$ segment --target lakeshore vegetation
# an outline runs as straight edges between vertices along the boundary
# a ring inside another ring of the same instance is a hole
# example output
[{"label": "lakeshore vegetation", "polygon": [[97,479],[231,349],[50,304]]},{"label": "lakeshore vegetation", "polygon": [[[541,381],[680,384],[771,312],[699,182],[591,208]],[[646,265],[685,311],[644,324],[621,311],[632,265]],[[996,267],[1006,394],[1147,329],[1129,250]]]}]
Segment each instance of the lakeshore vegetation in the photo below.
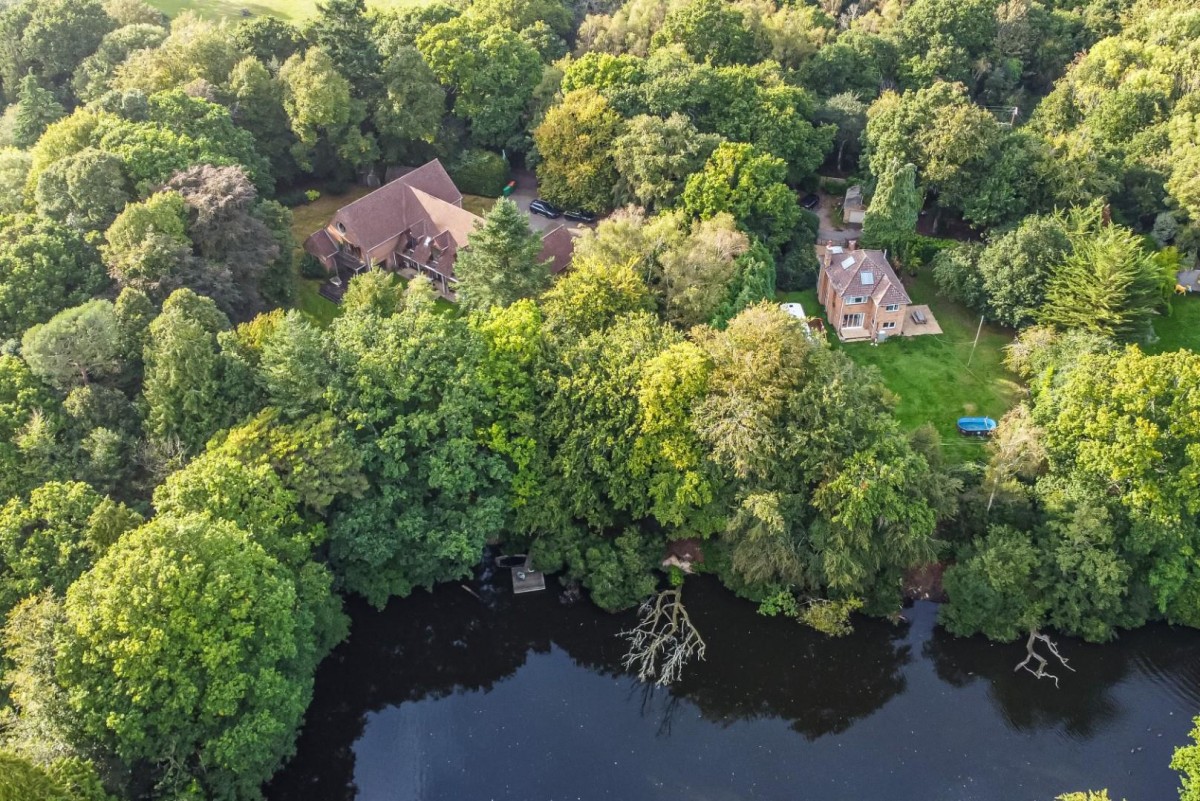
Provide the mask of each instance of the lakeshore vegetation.
[{"label": "lakeshore vegetation", "polygon": [[[609,611],[628,609],[686,576],[663,561],[674,542],[746,601],[837,636],[860,614],[897,616],[907,570],[944,566],[944,627],[1005,642],[1054,632],[1100,642],[1153,620],[1200,628],[1200,298],[1175,292],[1200,250],[1200,11],[1191,0],[673,0],[246,3],[205,5],[207,16],[133,0],[14,0],[0,9],[0,752],[0,799],[252,799],[293,750],[319,662],[350,630],[341,600],[354,593],[375,605],[469,574],[489,541],[522,551]],[[513,166],[533,170],[545,200],[602,218],[576,241],[571,268],[556,278],[537,258],[541,240],[513,201],[471,198],[485,220],[459,258],[460,302],[452,307],[427,282],[373,269],[351,280],[340,308],[315,293],[322,277],[297,246],[373,172],[440,159],[464,192],[497,195]],[[881,345],[827,343],[777,306],[778,298],[813,298],[821,222],[797,201],[832,173],[872,195],[862,245],[887,250],[915,297],[941,311],[946,335]],[[951,420],[972,407],[1003,417],[988,444],[956,442]],[[1184,801],[1200,799],[1200,744],[1177,752]]]}]

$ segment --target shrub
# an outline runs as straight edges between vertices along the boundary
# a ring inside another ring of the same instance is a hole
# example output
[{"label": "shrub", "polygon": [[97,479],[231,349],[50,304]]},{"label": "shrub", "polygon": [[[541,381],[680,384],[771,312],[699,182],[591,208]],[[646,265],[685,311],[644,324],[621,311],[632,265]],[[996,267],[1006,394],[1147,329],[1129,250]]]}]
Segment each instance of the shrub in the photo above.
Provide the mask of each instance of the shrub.
[{"label": "shrub", "polygon": [[777,261],[776,276],[777,290],[786,292],[805,290],[816,286],[819,266],[814,247],[816,236],[815,224],[816,216],[806,213],[801,218],[801,224],[797,226],[792,237],[785,246],[782,258]]},{"label": "shrub", "polygon": [[309,253],[305,253],[300,260],[300,273],[304,278],[313,279],[322,279],[328,276],[325,268],[318,259]]},{"label": "shrub", "polygon": [[498,197],[509,180],[510,170],[508,162],[501,156],[489,150],[466,150],[447,170],[460,192],[488,197]]},{"label": "shrub", "polygon": [[986,304],[986,295],[984,291],[982,277],[977,267],[981,248],[978,244],[966,243],[940,251],[933,259],[933,275],[940,292],[947,297],[972,309],[981,310]]},{"label": "shrub", "polygon": [[846,179],[822,176],[819,180],[819,188],[831,195],[835,195],[844,194],[850,183]]},{"label": "shrub", "polygon": [[951,239],[945,239],[914,234],[904,246],[901,260],[904,266],[911,274],[916,275],[921,267],[929,265],[940,252],[954,247],[959,243]]},{"label": "shrub", "polygon": [[286,207],[293,208],[309,202],[306,193],[300,189],[281,193],[276,196],[277,202]]}]

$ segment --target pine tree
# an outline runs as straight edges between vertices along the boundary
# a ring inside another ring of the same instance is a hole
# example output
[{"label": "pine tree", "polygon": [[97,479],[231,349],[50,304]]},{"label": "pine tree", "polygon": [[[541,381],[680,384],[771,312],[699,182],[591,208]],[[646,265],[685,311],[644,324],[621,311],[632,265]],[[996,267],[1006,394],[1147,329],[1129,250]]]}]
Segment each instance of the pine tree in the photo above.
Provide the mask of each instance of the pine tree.
[{"label": "pine tree", "polygon": [[1038,321],[1065,330],[1083,330],[1127,340],[1146,332],[1152,317],[1164,303],[1163,273],[1137,235],[1130,229],[1104,221],[1099,205],[1075,211],[1071,217],[1071,253],[1055,267],[1047,288],[1045,302]]},{"label": "pine tree", "polygon": [[35,144],[47,127],[65,115],[65,110],[50,91],[42,88],[33,74],[29,73],[21,82],[17,107],[13,124],[13,141],[19,148],[27,148]]},{"label": "pine tree", "polygon": [[916,168],[912,163],[902,164],[894,159],[887,169],[879,176],[874,196],[864,218],[862,239],[865,246],[900,250],[914,234],[923,198],[916,185]]},{"label": "pine tree", "polygon": [[527,219],[514,202],[502,198],[488,214],[483,225],[469,236],[469,247],[459,254],[454,268],[460,282],[458,288],[460,302],[468,308],[481,309],[493,306],[506,306],[522,298],[535,296],[548,286],[550,280],[549,265],[538,260],[542,245],[540,235],[530,229]]}]

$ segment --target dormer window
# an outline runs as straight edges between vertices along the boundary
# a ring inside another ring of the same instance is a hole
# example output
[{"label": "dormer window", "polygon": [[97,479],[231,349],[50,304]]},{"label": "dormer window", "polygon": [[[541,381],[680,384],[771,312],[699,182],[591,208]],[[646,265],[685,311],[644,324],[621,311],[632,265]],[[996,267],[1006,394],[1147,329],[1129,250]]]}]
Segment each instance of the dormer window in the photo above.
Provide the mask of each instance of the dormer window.
[{"label": "dormer window", "polygon": [[341,222],[337,222],[335,227],[339,233],[344,234],[346,233],[346,229],[345,225]]},{"label": "dormer window", "polygon": [[857,296],[848,298],[847,305],[855,305],[862,304],[867,302],[867,297],[863,296]]}]

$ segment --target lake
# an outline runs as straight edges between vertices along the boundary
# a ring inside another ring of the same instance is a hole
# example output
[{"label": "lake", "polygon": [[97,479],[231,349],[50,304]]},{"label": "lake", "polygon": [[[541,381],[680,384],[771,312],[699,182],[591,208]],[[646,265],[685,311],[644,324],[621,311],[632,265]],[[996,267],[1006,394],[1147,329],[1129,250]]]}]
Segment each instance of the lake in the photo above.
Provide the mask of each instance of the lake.
[{"label": "lake", "polygon": [[607,615],[584,601],[564,606],[553,578],[544,593],[512,597],[507,571],[394,601],[382,613],[352,601],[353,634],[322,665],[298,753],[265,790],[270,801],[471,801],[491,799],[741,800],[770,799],[873,801],[1048,801],[1061,792],[1108,786],[1115,801],[1165,801],[1177,797],[1178,777],[1167,767],[1174,747],[1184,743],[1200,704],[1200,632],[1152,625],[1101,647],[1063,638],[1058,645],[1076,672],[1059,669],[1061,687],[1012,669],[1024,657],[1024,644],[994,645],[980,638],[956,639],[935,626],[937,605],[922,601],[905,611],[906,623],[857,619],[854,635],[832,640],[787,620],[766,618],[708,577],[688,578],[683,599],[708,645],[707,661],[690,664],[680,682],[668,690],[642,685],[620,669],[625,644],[616,636],[635,616]]}]

